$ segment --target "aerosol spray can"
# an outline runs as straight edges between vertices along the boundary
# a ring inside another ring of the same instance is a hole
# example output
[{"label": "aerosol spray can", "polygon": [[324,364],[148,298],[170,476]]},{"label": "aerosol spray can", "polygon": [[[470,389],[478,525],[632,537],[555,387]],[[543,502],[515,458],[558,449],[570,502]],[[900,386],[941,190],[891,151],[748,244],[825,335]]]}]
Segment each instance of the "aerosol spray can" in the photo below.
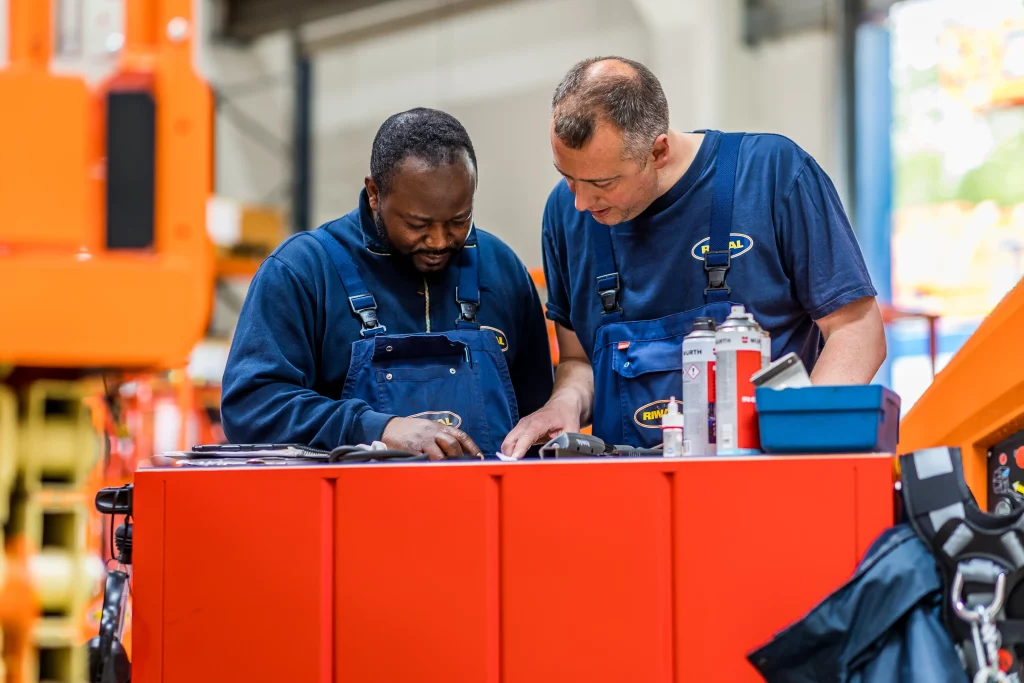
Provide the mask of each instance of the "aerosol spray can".
[{"label": "aerosol spray can", "polygon": [[756,409],[754,386],[749,378],[762,367],[762,330],[745,311],[744,306],[733,306],[730,315],[717,329],[715,339],[716,369],[716,409],[717,453],[721,455],[729,455],[760,452],[759,432]]},{"label": "aerosol spray can", "polygon": [[715,324],[713,318],[696,318],[693,331],[684,338],[682,349],[684,430],[683,455],[715,455],[715,393],[716,387],[715,372]]},{"label": "aerosol spray can", "polygon": [[761,365],[762,369],[768,367],[771,363],[771,355],[772,351],[770,335],[768,331],[762,329],[762,345],[761,352],[762,358]]},{"label": "aerosol spray can", "polygon": [[678,457],[683,455],[683,438],[684,426],[683,415],[679,413],[678,404],[674,396],[672,396],[666,414],[662,417],[663,445],[663,457]]}]

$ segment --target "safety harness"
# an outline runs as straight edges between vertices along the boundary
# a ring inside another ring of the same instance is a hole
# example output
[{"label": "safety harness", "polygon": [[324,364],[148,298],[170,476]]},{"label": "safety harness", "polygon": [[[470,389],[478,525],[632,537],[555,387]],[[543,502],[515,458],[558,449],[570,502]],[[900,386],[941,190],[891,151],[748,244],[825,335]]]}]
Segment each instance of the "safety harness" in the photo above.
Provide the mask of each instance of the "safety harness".
[{"label": "safety harness", "polygon": [[948,599],[943,601],[943,619],[959,646],[966,670],[973,678],[973,683],[1021,683],[1021,658],[1024,653],[1024,590],[1020,590],[1024,576],[1024,509],[1015,509],[1007,516],[990,515],[980,508],[966,483],[959,449],[943,447],[923,450],[901,456],[902,488],[905,515],[922,540],[929,546],[941,570]]}]

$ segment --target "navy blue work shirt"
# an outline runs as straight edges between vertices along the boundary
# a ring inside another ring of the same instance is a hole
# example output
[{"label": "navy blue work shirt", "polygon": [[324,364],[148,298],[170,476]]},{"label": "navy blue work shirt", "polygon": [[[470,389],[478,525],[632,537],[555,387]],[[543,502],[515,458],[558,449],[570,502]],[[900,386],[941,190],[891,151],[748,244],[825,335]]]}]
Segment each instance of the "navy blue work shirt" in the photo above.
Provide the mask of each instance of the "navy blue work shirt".
[{"label": "navy blue work shirt", "polygon": [[[352,343],[360,339],[360,323],[349,307],[326,309],[324,301],[347,302],[343,284],[325,251],[311,235],[301,233],[287,239],[263,263],[252,282],[239,319],[223,379],[222,418],[226,436],[233,443],[303,443],[326,449],[378,440],[392,415],[376,412],[362,399],[339,400],[349,368]],[[504,343],[506,360],[521,416],[540,408],[552,393],[553,376],[547,330],[539,297],[525,266],[504,242],[476,227],[479,246],[481,302],[477,318],[483,327],[492,328]],[[344,245],[378,306],[379,319],[391,335],[454,330],[459,313],[455,298],[457,267],[423,275],[392,257],[379,239],[364,190],[357,210],[322,226]]]},{"label": "navy blue work shirt", "polygon": [[[743,305],[771,335],[773,360],[793,350],[811,371],[824,341],[815,321],[858,299],[876,294],[857,242],[834,185],[815,160],[788,138],[770,134],[745,134],[739,151],[730,242],[731,264],[726,283],[733,289],[729,300]],[[708,248],[713,175],[721,131],[706,131],[695,160],[677,183],[635,219],[610,227],[616,267],[620,275],[620,300],[625,321],[655,319],[702,306],[707,282],[702,254]],[[599,275],[588,230],[596,223],[589,213],[575,210],[574,196],[563,179],[550,194],[543,216],[543,251],[548,293],[547,317],[575,332],[589,358],[603,313],[595,281]]]}]

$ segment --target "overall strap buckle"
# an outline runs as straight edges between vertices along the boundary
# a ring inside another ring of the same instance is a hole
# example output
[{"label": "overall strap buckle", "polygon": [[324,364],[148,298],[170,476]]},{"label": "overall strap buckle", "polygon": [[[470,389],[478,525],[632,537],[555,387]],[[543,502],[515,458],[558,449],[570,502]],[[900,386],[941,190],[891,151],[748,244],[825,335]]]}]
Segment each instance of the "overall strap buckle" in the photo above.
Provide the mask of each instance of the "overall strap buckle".
[{"label": "overall strap buckle", "polygon": [[460,315],[455,324],[462,323],[468,323],[473,325],[477,325],[477,313],[479,309],[479,300],[467,300],[460,298],[458,286],[455,290],[455,298],[460,310]]},{"label": "overall strap buckle", "polygon": [[618,301],[620,289],[620,281],[618,272],[615,272],[597,277],[598,293],[600,297],[604,314],[610,314],[617,313],[622,311]]},{"label": "overall strap buckle", "polygon": [[360,333],[362,337],[373,336],[380,334],[386,333],[386,327],[380,324],[377,315],[377,306],[374,297],[370,294],[351,296],[348,298],[352,311],[361,319],[362,327]]},{"label": "overall strap buckle", "polygon": [[[718,251],[709,251],[705,254],[704,267],[708,280],[708,286],[704,291],[705,295],[712,291],[723,291],[727,294],[731,293],[731,289],[726,283],[726,276],[731,264],[731,253],[729,249]],[[721,256],[721,258],[713,258],[713,257]]]}]

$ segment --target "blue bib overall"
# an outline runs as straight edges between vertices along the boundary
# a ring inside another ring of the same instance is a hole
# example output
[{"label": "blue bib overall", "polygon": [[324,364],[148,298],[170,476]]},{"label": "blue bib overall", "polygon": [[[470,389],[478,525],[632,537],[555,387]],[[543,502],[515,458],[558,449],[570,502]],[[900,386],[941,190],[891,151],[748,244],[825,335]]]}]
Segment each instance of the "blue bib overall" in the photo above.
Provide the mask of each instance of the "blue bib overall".
[{"label": "blue bib overall", "polygon": [[324,229],[310,232],[326,250],[345,288],[351,309],[361,323],[360,340],[353,342],[351,360],[340,399],[362,399],[374,410],[383,413],[434,420],[465,431],[483,451],[485,457],[494,457],[504,438],[518,421],[518,409],[506,361],[494,333],[482,329],[476,319],[480,303],[478,249],[475,231],[471,233],[458,259],[459,277],[455,295],[460,311],[455,330],[445,332],[390,335],[378,319],[375,299],[368,291],[354,263],[342,245]]},{"label": "blue bib overall", "polygon": [[730,290],[725,281],[731,258],[729,244],[738,153],[743,134],[723,134],[717,154],[716,170],[713,180],[709,248],[704,261],[708,282],[703,306],[654,320],[626,321],[619,300],[620,282],[615,262],[609,226],[595,224],[589,228],[598,266],[597,289],[603,311],[602,321],[596,332],[592,358],[595,387],[593,434],[609,443],[654,448],[662,442],[660,425],[670,397],[682,398],[682,343],[697,317],[711,317],[720,325],[731,311]]}]

